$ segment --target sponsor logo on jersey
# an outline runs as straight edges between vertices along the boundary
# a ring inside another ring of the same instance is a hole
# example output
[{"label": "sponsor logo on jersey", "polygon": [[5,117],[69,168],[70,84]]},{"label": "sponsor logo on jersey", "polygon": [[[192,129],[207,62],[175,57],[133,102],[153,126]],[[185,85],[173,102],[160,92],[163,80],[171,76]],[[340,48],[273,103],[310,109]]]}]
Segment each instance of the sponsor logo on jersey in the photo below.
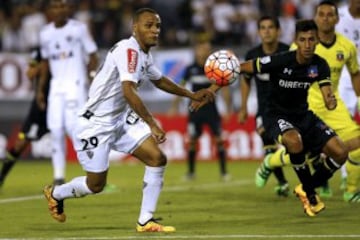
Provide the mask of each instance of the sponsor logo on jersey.
[{"label": "sponsor logo on jersey", "polygon": [[88,158],[92,159],[94,155],[94,152],[89,150],[87,151],[86,152],[86,153],[88,157]]},{"label": "sponsor logo on jersey", "polygon": [[128,66],[128,72],[130,73],[134,73],[136,70],[138,59],[138,54],[136,50],[130,48],[127,50]]},{"label": "sponsor logo on jersey", "polygon": [[316,65],[312,65],[308,68],[307,75],[309,78],[314,78],[318,76],[318,69]]},{"label": "sponsor logo on jersey", "polygon": [[297,88],[304,89],[308,89],[310,87],[311,83],[307,82],[305,82],[293,81],[280,79],[279,82],[279,86],[285,88],[293,88],[293,89]]},{"label": "sponsor logo on jersey", "polygon": [[53,53],[50,57],[51,60],[62,60],[73,57],[74,55],[75,54],[71,51],[69,52],[62,52],[54,54]]},{"label": "sponsor logo on jersey", "polygon": [[292,73],[292,69],[286,68],[283,70],[284,75],[285,74],[291,75]]}]

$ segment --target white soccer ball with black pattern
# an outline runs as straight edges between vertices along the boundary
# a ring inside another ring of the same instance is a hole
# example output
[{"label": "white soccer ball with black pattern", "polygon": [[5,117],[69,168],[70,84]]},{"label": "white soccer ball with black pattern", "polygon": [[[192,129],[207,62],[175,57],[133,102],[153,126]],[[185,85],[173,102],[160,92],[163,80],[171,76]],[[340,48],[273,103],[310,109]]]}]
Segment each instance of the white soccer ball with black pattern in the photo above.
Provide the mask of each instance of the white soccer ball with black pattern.
[{"label": "white soccer ball with black pattern", "polygon": [[239,78],[240,70],[240,63],[238,59],[232,51],[228,50],[219,50],[209,55],[204,65],[204,72],[206,76],[210,82],[220,86],[226,86],[231,84]]}]

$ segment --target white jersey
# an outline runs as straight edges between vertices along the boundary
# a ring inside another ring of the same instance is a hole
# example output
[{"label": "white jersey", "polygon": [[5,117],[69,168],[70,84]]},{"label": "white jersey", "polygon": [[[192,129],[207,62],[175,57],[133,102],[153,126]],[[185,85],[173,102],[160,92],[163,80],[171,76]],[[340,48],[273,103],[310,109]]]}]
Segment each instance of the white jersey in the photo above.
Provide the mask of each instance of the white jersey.
[{"label": "white jersey", "polygon": [[90,88],[88,101],[80,112],[80,115],[84,114],[86,111],[90,111],[92,115],[91,120],[106,125],[112,125],[118,121],[122,113],[126,112],[129,108],[129,105],[123,95],[121,83],[123,81],[131,81],[140,86],[143,81],[155,80],[159,80],[162,75],[158,68],[154,65],[152,57],[150,53],[146,53],[142,51],[137,41],[134,37],[130,37],[115,44],[113,48],[108,52],[104,62],[95,77]]},{"label": "white jersey", "polygon": [[[339,8],[339,22],[336,26],[336,31],[344,35],[352,41],[356,46],[357,50],[358,62],[360,62],[360,18],[353,18],[350,13],[348,4]],[[351,113],[355,114],[357,98],[353,89],[350,75],[347,68],[343,68],[341,79],[339,83],[339,92],[341,96]]]},{"label": "white jersey", "polygon": [[97,51],[97,47],[88,30],[85,24],[77,20],[69,19],[63,27],[57,28],[53,22],[46,25],[40,33],[41,54],[44,59],[48,59],[52,77],[51,82],[51,91],[62,92],[67,92],[73,89],[78,89],[79,85],[86,85],[88,80],[87,71],[87,55]]}]

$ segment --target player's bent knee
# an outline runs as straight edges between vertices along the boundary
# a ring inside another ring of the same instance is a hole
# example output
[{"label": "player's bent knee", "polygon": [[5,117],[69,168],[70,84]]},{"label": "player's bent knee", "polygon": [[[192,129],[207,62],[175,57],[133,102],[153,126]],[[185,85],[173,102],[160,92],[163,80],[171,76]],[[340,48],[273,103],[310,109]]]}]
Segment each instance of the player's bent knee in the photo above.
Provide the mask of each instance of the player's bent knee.
[{"label": "player's bent knee", "polygon": [[287,151],[290,153],[299,153],[303,151],[303,145],[302,140],[300,134],[296,131],[288,131],[283,135],[282,142],[286,147]]},{"label": "player's bent knee", "polygon": [[352,151],[349,152],[349,159],[351,159],[351,161],[355,162],[360,164],[360,148],[356,149]]},{"label": "player's bent knee", "polygon": [[165,154],[161,151],[159,151],[154,157],[154,167],[156,167],[165,166],[167,163],[167,158]]},{"label": "player's bent knee", "polygon": [[336,151],[332,157],[337,163],[342,165],[343,164],[345,163],[348,158],[349,154],[347,150],[345,149],[338,149],[340,150]]},{"label": "player's bent knee", "polygon": [[88,182],[88,187],[90,191],[96,194],[97,193],[98,193],[102,192],[104,188],[106,185],[106,181],[98,181],[96,182]]}]

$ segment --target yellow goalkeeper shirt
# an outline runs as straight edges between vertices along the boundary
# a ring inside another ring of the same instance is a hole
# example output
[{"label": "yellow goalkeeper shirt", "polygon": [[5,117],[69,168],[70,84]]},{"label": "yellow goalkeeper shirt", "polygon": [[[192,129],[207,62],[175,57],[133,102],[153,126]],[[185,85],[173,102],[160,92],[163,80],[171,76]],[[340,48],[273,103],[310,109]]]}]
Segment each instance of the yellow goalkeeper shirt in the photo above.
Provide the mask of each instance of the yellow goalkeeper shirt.
[{"label": "yellow goalkeeper shirt", "polygon": [[[319,43],[316,47],[315,53],[326,60],[329,66],[331,73],[331,78],[333,90],[335,95],[338,100],[340,99],[338,89],[342,68],[346,65],[348,70],[351,74],[355,73],[359,70],[359,66],[357,60],[357,51],[356,47],[353,42],[341,34],[336,33],[336,39],[334,43],[327,46],[321,43]],[[311,109],[313,110],[325,108],[325,105],[323,99],[322,94],[319,88],[318,84],[312,84],[309,90],[308,97],[308,102]],[[291,49],[296,48],[296,45],[292,44]]]}]

